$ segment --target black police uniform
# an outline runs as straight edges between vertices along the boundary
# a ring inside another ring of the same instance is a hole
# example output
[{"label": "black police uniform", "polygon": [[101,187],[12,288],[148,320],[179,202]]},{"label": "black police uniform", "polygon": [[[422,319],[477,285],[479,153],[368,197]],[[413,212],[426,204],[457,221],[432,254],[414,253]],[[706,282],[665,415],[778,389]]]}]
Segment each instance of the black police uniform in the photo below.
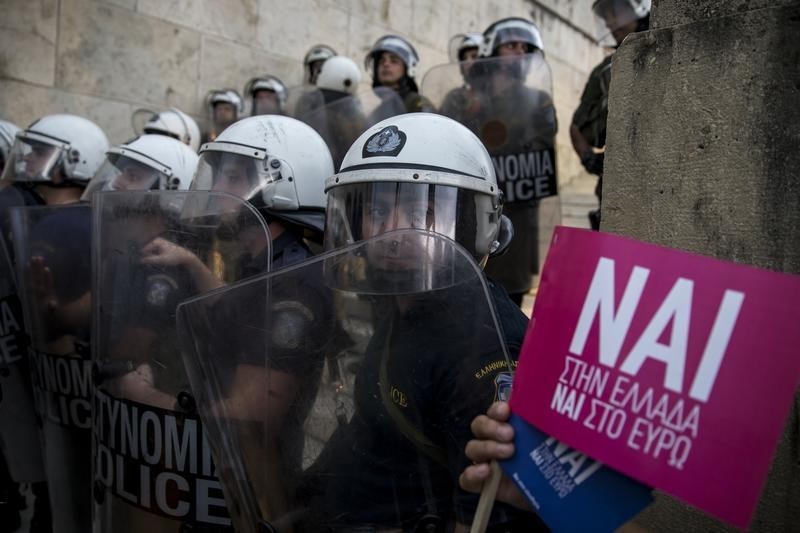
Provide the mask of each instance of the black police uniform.
[{"label": "black police uniform", "polygon": [[[395,528],[424,531],[430,526],[441,532],[446,524],[456,521],[469,524],[472,520],[478,497],[458,489],[458,477],[468,463],[463,449],[471,438],[470,423],[511,385],[503,354],[495,352],[491,329],[466,332],[448,301],[448,292],[455,289],[443,290],[440,298],[430,299],[428,295],[402,313],[396,309],[394,297],[387,297],[385,302],[376,301],[376,309],[384,310],[356,378],[354,395],[355,411],[350,422],[338,428],[309,472],[302,494],[320,514],[303,529],[326,531],[378,531]],[[510,353],[516,360],[528,321],[497,284],[490,282],[489,286]],[[531,531],[531,523],[539,523],[535,516],[497,504],[492,524],[503,523],[506,531],[520,530]],[[419,335],[419,323],[437,324],[437,338]],[[480,358],[465,365],[464,354],[475,353],[475,345],[482,346]]]}]

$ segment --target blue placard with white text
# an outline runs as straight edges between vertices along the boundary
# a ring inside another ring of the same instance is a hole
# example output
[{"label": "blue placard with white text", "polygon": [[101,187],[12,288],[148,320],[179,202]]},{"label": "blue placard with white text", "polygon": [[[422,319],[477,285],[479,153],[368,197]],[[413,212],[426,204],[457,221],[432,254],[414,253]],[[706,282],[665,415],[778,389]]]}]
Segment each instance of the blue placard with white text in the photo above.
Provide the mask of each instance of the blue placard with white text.
[{"label": "blue placard with white text", "polygon": [[516,484],[548,527],[555,532],[564,531],[613,531],[636,515],[652,501],[651,489],[597,462],[580,452],[561,443],[530,425],[512,413],[510,423],[514,427],[516,453],[513,458],[499,463],[502,469]]}]

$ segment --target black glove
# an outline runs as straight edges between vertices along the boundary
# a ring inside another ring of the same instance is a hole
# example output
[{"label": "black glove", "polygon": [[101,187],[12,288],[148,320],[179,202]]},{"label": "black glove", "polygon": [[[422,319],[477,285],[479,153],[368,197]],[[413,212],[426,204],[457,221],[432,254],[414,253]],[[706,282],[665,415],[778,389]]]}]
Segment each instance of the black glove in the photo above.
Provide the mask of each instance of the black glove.
[{"label": "black glove", "polygon": [[587,151],[581,158],[581,162],[584,167],[589,173],[601,176],[603,173],[604,153],[596,153],[593,151]]}]

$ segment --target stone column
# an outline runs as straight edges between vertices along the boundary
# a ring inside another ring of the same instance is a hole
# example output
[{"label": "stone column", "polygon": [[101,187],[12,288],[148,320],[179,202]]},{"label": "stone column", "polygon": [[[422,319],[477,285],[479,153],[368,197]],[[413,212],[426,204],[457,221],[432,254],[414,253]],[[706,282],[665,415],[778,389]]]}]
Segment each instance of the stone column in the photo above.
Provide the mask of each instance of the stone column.
[{"label": "stone column", "polygon": [[[608,148],[605,165],[602,230],[710,256],[784,272],[800,273],[800,36],[800,2],[783,0],[654,0],[650,31],[630,36],[615,54],[609,105]],[[800,529],[800,396],[796,396],[793,410],[787,424],[751,527],[752,531],[787,531]],[[655,504],[637,518],[638,524],[657,531],[723,531],[729,528],[704,513],[660,494]],[[747,457],[741,457],[742,476],[749,475]]]}]

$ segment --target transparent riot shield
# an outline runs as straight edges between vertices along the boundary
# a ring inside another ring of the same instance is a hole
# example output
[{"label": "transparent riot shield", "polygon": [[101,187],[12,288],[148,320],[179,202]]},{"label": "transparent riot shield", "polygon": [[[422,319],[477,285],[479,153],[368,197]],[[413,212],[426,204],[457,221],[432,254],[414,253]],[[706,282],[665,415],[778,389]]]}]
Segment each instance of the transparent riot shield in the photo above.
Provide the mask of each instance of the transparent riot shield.
[{"label": "transparent riot shield", "polygon": [[514,224],[515,236],[506,253],[491,259],[487,265],[487,274],[498,281],[512,294],[526,293],[532,286],[532,276],[538,272],[554,228],[561,220],[555,157],[556,116],[552,98],[551,72],[541,51],[525,55],[479,59],[467,64],[452,63],[434,67],[424,76],[421,91],[442,113],[467,126],[481,139],[492,157],[499,185],[504,193],[505,205],[504,212]]},{"label": "transparent riot shield", "polygon": [[83,532],[91,529],[91,361],[89,351],[91,316],[91,214],[88,204],[66,206],[13,208],[11,215],[16,253],[17,278],[28,331],[30,336],[29,363],[37,413],[41,429],[42,443],[54,528],[58,532]]},{"label": "transparent riot shield", "polygon": [[196,414],[187,376],[178,348],[175,314],[179,301],[235,281],[260,263],[262,272],[268,270],[271,258],[271,239],[262,217],[246,201],[226,193],[204,192],[151,191],[145,192],[106,192],[94,194],[92,208],[93,232],[93,350],[95,390],[93,408],[94,532],[226,531],[230,522],[204,429]]},{"label": "transparent riot shield", "polygon": [[39,431],[31,386],[27,352],[28,338],[14,271],[14,254],[10,218],[11,207],[25,205],[25,199],[16,186],[7,185],[0,189],[0,292],[0,446],[8,464],[10,475],[15,482],[36,483],[44,480],[44,471],[39,440]]},{"label": "transparent riot shield", "polygon": [[312,109],[305,109],[296,116],[317,131],[327,143],[332,155],[335,169],[339,168],[344,157],[352,144],[361,133],[371,126],[380,121],[405,112],[403,101],[395,91],[380,87],[352,95],[340,92],[318,89],[316,95],[308,98],[318,104]]},{"label": "transparent riot shield", "polygon": [[459,491],[457,479],[465,464],[464,447],[470,436],[470,422],[498,397],[505,397],[511,384],[511,367],[489,289],[477,264],[459,245],[437,234],[404,229],[319,256],[295,266],[229,286],[181,304],[178,318],[182,347],[200,416],[204,420],[237,531],[443,531],[457,522],[470,523],[478,498]]}]

